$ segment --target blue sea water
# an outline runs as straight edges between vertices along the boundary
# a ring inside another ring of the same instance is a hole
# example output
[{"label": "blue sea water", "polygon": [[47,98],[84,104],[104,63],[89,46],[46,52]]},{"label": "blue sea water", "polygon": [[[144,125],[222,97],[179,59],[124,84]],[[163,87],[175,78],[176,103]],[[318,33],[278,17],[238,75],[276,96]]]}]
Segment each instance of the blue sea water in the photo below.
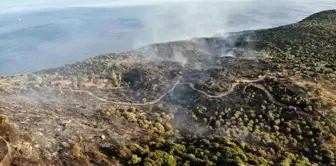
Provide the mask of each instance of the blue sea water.
[{"label": "blue sea water", "polygon": [[242,4],[238,2],[224,3],[218,3],[191,2],[170,4],[126,7],[100,7],[45,9],[40,10],[0,13],[0,75],[24,73],[49,68],[56,67],[106,53],[131,50],[151,43],[162,42],[207,36],[222,35],[228,32],[238,31],[250,29],[267,28],[295,22],[317,11],[334,8],[331,4],[325,3],[320,3],[307,9],[308,4],[278,3],[263,3]]}]

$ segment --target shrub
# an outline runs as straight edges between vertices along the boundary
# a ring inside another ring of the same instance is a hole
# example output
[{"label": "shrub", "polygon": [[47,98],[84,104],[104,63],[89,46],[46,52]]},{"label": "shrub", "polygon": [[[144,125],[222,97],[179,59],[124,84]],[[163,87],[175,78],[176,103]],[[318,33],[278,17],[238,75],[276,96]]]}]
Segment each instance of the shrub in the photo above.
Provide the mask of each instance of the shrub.
[{"label": "shrub", "polygon": [[13,91],[13,87],[11,81],[7,79],[8,80],[0,80],[0,92],[12,92]]},{"label": "shrub", "polygon": [[159,150],[157,150],[153,152],[150,152],[146,158],[144,160],[144,166],[154,166],[158,165],[165,166],[175,166],[177,165],[177,161],[176,161],[175,157],[166,152]]},{"label": "shrub", "polygon": [[119,151],[119,156],[122,158],[131,158],[132,156],[132,151],[125,146],[122,146]]},{"label": "shrub", "polygon": [[6,125],[8,125],[10,122],[7,116],[2,114],[0,116],[0,123]]},{"label": "shrub", "polygon": [[136,155],[132,155],[132,157],[129,161],[128,164],[132,165],[139,164],[141,162],[141,158]]}]

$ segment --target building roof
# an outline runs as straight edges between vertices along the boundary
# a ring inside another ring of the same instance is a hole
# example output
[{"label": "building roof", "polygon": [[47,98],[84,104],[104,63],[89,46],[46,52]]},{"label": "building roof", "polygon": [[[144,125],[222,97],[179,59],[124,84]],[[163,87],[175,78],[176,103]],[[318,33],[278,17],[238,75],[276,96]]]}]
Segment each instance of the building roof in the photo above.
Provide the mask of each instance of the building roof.
[{"label": "building roof", "polygon": [[68,85],[72,84],[72,81],[70,80],[59,80],[55,81],[52,81],[51,84],[54,85]]},{"label": "building roof", "polygon": [[97,88],[101,88],[99,89],[104,88],[108,85],[106,83],[102,83],[98,85]]},{"label": "building roof", "polygon": [[83,82],[83,86],[87,87],[91,87],[96,86],[93,82],[85,82],[84,84]]}]

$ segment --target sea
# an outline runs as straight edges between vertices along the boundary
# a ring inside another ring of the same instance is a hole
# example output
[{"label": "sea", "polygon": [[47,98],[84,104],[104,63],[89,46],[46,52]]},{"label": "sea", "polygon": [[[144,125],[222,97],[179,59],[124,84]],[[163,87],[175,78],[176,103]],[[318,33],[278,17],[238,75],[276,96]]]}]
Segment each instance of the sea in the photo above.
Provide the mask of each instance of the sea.
[{"label": "sea", "polygon": [[120,52],[133,50],[149,44],[180,40],[185,40],[197,37],[225,36],[230,32],[267,28],[294,23],[318,11],[336,8],[336,1],[314,1],[310,0],[304,1],[251,1],[247,3],[243,1],[196,1],[141,5],[113,6],[87,6],[40,8],[29,10],[21,10],[2,12],[0,7],[0,75],[20,74],[37,71],[43,69],[57,67],[96,56],[114,52]]}]

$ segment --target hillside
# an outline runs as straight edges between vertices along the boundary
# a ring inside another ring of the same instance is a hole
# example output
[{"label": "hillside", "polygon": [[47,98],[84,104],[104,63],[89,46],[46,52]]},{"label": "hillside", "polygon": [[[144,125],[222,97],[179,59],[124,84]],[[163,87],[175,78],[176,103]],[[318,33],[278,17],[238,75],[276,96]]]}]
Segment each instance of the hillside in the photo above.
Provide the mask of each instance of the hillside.
[{"label": "hillside", "polygon": [[2,165],[168,165],[322,165],[336,165],[336,71],[336,9],[314,14],[297,23],[274,28],[233,33],[228,38],[210,37],[149,45],[130,52],[115,53],[99,56],[55,69],[50,69],[24,75],[9,76],[0,78],[0,134]]}]

